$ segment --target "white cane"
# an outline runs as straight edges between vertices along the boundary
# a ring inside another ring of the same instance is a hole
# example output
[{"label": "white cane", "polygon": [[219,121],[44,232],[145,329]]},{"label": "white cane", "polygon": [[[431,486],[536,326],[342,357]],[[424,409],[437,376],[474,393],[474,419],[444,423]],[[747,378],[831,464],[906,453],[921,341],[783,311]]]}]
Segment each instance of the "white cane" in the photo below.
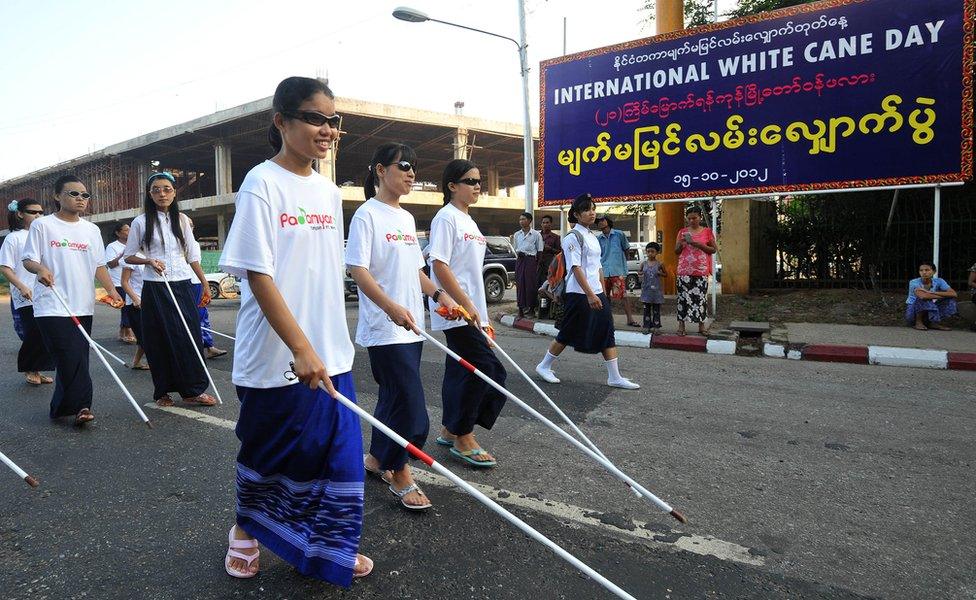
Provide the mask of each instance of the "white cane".
[{"label": "white cane", "polygon": [[194,337],[182,312],[170,285],[164,269],[161,274],[164,283],[173,302],[177,313],[183,325],[189,340],[206,374],[209,384],[214,390],[218,403],[222,404],[222,399],[206,364],[199,347],[198,340]]},{"label": "white cane", "polygon": [[[439,473],[493,511],[535,540],[550,548],[553,552],[591,578],[619,598],[635,600],[632,596],[539,532],[512,514],[418,448],[337,391],[334,399],[352,411],[406,450],[413,456]],[[318,387],[328,395],[329,393],[323,382],[319,382]],[[286,377],[294,378],[294,366],[292,362],[292,372],[286,373]]]},{"label": "white cane", "polygon": [[39,484],[38,480],[28,474],[0,451],[0,461],[1,461],[30,486],[36,488]]},{"label": "white cane", "polygon": [[49,288],[64,308],[91,348],[99,358],[123,392],[128,400],[148,427],[152,429],[152,424],[137,402],[134,399],[129,391],[112,368],[100,350],[98,345],[90,336],[76,316],[72,312],[65,299],[52,284]]}]

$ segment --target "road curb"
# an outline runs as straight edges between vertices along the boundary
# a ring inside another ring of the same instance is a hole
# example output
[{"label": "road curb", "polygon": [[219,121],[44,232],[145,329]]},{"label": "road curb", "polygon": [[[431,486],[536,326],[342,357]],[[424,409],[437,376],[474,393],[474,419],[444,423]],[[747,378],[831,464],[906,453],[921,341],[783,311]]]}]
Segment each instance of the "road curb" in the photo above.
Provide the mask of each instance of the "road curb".
[{"label": "road curb", "polygon": [[[759,357],[776,359],[812,361],[947,370],[963,370],[976,371],[976,353],[953,352],[941,349],[925,349],[882,346],[859,346],[828,344],[795,344],[775,342],[764,342]],[[722,355],[757,355],[738,352],[736,339],[710,338],[694,335],[680,336],[672,334],[644,334],[633,331],[615,331],[615,339],[618,346],[641,348],[650,348],[704,353]],[[518,319],[514,315],[495,313],[492,318],[502,325],[554,338],[558,332],[553,323],[537,322],[527,318]]]}]

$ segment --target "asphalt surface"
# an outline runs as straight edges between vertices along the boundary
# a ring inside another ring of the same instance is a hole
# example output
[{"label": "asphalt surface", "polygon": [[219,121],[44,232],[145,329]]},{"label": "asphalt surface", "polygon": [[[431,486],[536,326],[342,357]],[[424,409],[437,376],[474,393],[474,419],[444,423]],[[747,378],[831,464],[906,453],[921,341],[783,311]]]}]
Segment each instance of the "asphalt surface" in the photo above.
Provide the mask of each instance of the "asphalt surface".
[{"label": "asphalt surface", "polygon": [[[687,515],[691,523],[682,526],[620,485],[595,464],[510,402],[493,431],[479,433],[479,441],[499,459],[498,469],[477,472],[455,461],[431,439],[426,449],[452,470],[501,498],[504,506],[637,598],[976,598],[975,558],[970,539],[976,527],[974,460],[976,373],[808,363],[624,348],[620,369],[644,386],[638,393],[608,389],[601,359],[568,352],[555,365],[563,384],[544,388],[620,468]],[[92,357],[97,421],[83,430],[47,418],[51,387],[29,387],[14,369],[17,341],[6,313],[0,326],[0,389],[4,389],[0,449],[42,482],[32,491],[5,468],[0,473],[0,599],[85,598],[610,598],[599,586],[467,496],[426,477],[424,485],[436,508],[425,514],[406,514],[382,484],[368,480],[362,551],[376,560],[375,573],[344,590],[302,577],[268,551],[262,554],[262,574],[250,581],[233,580],[222,571],[227,531],[233,521],[235,437],[230,429],[239,409],[230,379],[230,356],[208,362],[226,404],[177,414],[146,407],[155,429],[146,429],[98,361]],[[529,371],[545,350],[546,338],[499,328],[499,342]],[[427,343],[422,370],[434,434],[440,419],[439,395],[444,357]],[[95,339],[129,361],[132,348],[115,341],[117,313],[99,305],[95,320]],[[376,390],[364,351],[359,350],[354,371],[361,405],[372,410]],[[215,301],[212,312],[213,327],[233,335],[236,301]],[[141,405],[152,397],[149,373],[118,370]],[[545,414],[553,415],[512,369],[508,388]],[[347,304],[350,325],[355,326],[355,302]],[[194,413],[217,418],[205,421],[186,417]]]}]

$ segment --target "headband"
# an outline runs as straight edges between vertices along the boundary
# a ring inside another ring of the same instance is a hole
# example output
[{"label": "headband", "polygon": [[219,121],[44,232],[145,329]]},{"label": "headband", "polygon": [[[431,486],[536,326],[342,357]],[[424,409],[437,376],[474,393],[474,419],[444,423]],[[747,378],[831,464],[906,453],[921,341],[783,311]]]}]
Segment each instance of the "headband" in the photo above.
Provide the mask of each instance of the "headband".
[{"label": "headband", "polygon": [[154,179],[160,178],[164,178],[168,180],[175,185],[175,177],[169,172],[163,171],[165,172],[160,172],[150,175],[146,182],[147,186],[151,184]]}]

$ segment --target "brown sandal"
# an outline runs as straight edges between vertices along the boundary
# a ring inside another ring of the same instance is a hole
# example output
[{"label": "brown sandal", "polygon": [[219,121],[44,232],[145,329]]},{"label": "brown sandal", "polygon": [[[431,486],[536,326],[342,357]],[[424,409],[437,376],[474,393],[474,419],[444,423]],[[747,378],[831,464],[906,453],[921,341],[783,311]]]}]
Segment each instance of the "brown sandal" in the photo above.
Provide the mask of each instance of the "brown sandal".
[{"label": "brown sandal", "polygon": [[175,403],[169,395],[168,395],[155,399],[157,406],[162,407],[172,407]]},{"label": "brown sandal", "polygon": [[83,425],[95,419],[95,417],[91,411],[91,410],[87,408],[83,408],[77,414],[74,421],[75,425]]},{"label": "brown sandal", "polygon": [[190,398],[183,398],[183,401],[189,404],[192,404],[204,406],[213,406],[217,404],[217,400],[208,394],[204,393],[197,396]]},{"label": "brown sandal", "polygon": [[40,377],[41,384],[50,384],[54,383],[54,379],[48,376],[44,376],[43,373]]},{"label": "brown sandal", "polygon": [[30,375],[26,375],[25,379],[28,384],[35,386],[39,386],[43,383],[43,379],[38,375],[36,379]]}]

